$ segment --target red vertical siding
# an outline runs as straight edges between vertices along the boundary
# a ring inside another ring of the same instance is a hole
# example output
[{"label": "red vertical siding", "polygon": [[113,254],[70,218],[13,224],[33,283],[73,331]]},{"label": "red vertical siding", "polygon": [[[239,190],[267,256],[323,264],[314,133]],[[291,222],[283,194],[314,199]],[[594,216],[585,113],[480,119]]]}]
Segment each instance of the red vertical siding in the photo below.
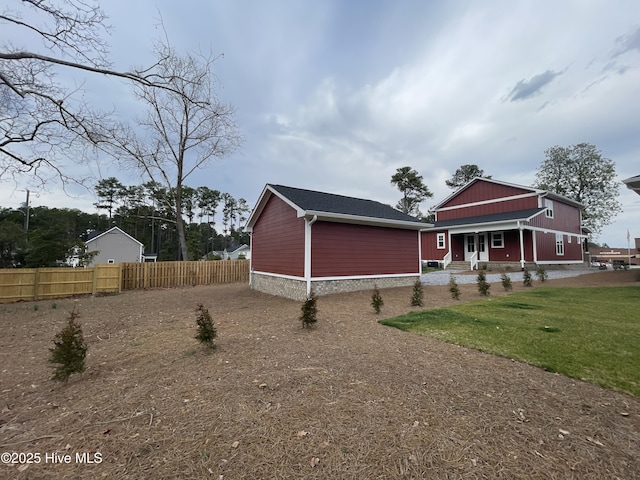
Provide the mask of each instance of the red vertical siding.
[{"label": "red vertical siding", "polygon": [[312,277],[348,276],[419,273],[418,231],[318,221],[312,225],[311,236],[311,256]]},{"label": "red vertical siding", "polygon": [[462,207],[451,210],[441,211],[437,210],[437,220],[442,221],[461,218],[478,216],[499,213],[531,209],[538,207],[537,197],[527,197],[525,198],[508,200],[506,199],[502,201],[466,207]]},{"label": "red vertical siding", "polygon": [[453,235],[451,241],[452,261],[463,261],[465,256],[464,253],[464,235]]},{"label": "red vertical siding", "polygon": [[573,236],[572,235],[571,244],[568,243],[568,235],[562,235],[564,244],[564,255],[558,255],[556,252],[556,234],[551,232],[547,233],[538,231],[534,234],[536,235],[537,255],[537,260],[541,262],[548,261],[558,262],[569,261],[578,261],[582,260],[582,246],[580,241]]},{"label": "red vertical siding", "polygon": [[252,239],[252,268],[256,271],[304,277],[304,219],[296,217],[296,211],[275,195],[271,195],[253,228]]},{"label": "red vertical siding", "polygon": [[441,205],[441,208],[489,200],[500,198],[533,193],[532,191],[527,189],[498,184],[480,180],[475,183],[452,198],[445,204]]},{"label": "red vertical siding", "polygon": [[533,218],[529,223],[529,225],[542,228],[552,229],[565,232],[571,232],[575,234],[581,234],[580,221],[580,210],[576,207],[553,200],[553,206],[554,218],[547,218],[544,212]]},{"label": "red vertical siding", "polygon": [[[448,238],[448,234],[446,230],[441,231],[437,231],[421,232],[421,256],[422,260],[443,260],[445,255],[449,251]],[[441,249],[437,248],[437,239],[438,233],[444,234],[445,238],[445,248]]]},{"label": "red vertical siding", "polygon": [[503,248],[496,248],[492,247],[492,237],[491,239],[492,232],[488,232],[487,244],[489,251],[489,261],[508,262],[513,262],[520,261],[521,254],[520,249],[519,231],[517,230],[503,231]]}]

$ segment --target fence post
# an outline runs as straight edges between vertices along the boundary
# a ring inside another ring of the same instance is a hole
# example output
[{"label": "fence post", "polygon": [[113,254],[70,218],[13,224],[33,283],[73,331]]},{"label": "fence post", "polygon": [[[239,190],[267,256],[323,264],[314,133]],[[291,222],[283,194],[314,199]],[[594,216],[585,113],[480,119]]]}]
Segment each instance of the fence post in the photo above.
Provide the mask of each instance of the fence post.
[{"label": "fence post", "polygon": [[34,277],[34,283],[33,300],[36,301],[38,300],[39,286],[40,274],[40,270],[41,269],[37,268],[36,269]]},{"label": "fence post", "polygon": [[118,293],[121,293],[123,288],[122,289],[123,277],[123,265],[124,264],[120,263],[118,265]]},{"label": "fence post", "polygon": [[96,295],[97,291],[98,270],[98,266],[97,264],[93,267],[92,288],[92,295]]}]

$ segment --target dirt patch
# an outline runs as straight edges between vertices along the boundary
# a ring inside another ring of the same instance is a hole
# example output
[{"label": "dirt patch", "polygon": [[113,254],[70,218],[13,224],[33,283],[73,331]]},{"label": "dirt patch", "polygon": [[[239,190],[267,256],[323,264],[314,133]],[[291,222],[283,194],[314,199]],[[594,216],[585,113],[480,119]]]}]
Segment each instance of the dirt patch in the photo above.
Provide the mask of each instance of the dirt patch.
[{"label": "dirt patch", "polygon": [[[61,300],[32,303],[1,305],[0,452],[40,453],[40,463],[21,467],[0,465],[0,478],[212,478],[218,480],[249,478],[498,478],[594,478],[637,478],[640,467],[640,399],[515,362],[382,326],[377,320],[417,309],[409,306],[411,288],[381,290],[385,304],[379,317],[370,308],[370,291],[320,297],[317,328],[309,331],[300,328],[300,303],[251,291],[246,285],[236,285],[130,292],[115,296]],[[75,304],[89,345],[86,372],[63,385],[52,382],[47,350]],[[636,285],[634,272],[605,272],[551,281],[547,285],[571,286]],[[208,354],[195,340],[195,309],[200,302],[209,309],[218,330],[217,351]],[[445,287],[425,287],[425,308],[454,304]],[[480,298],[475,285],[460,285],[462,302]],[[503,294],[500,284],[493,284],[491,295]],[[70,463],[51,463],[64,455],[70,455]],[[95,464],[79,463],[83,454]]]}]

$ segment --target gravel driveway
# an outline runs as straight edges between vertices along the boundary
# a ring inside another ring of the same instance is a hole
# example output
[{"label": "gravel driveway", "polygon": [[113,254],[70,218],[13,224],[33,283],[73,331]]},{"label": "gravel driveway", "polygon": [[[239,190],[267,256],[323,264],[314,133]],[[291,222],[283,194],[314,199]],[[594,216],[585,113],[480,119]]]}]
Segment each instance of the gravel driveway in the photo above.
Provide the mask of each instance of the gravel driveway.
[{"label": "gravel driveway", "polygon": [[[452,275],[455,276],[457,284],[469,284],[476,283],[477,279],[477,274],[472,274],[468,271],[452,270],[440,270],[421,275],[421,281],[423,285],[447,285]],[[558,270],[547,270],[548,279],[556,279],[573,277],[598,272],[597,269],[586,269]],[[486,276],[488,283],[501,283],[501,273],[488,273]],[[513,282],[519,282],[523,281],[523,271],[516,271],[507,273]],[[537,280],[535,272],[531,272],[533,281]]]}]

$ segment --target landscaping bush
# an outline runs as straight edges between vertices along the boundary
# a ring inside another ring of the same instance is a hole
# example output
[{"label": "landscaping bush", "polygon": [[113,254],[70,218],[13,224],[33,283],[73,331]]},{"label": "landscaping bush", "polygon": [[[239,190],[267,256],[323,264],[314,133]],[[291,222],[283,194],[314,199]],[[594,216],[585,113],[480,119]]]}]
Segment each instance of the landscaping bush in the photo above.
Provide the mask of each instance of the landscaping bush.
[{"label": "landscaping bush", "polygon": [[57,334],[54,341],[55,347],[50,349],[51,355],[48,362],[59,365],[55,368],[53,379],[59,381],[67,381],[70,376],[74,373],[82,373],[85,369],[85,363],[86,353],[88,348],[84,340],[81,327],[76,321],[79,315],[74,306],[74,310],[70,313],[67,325]]},{"label": "landscaping bush", "polygon": [[377,287],[377,285],[374,285],[374,289],[372,295],[372,299],[371,304],[373,307],[376,314],[378,314],[381,312],[381,308],[384,304],[384,302]]},{"label": "landscaping bush", "polygon": [[300,319],[302,323],[303,328],[310,328],[314,326],[317,321],[317,313],[316,296],[312,290],[309,295],[302,305],[301,310],[301,314]]},{"label": "landscaping bush", "polygon": [[411,301],[411,306],[423,306],[423,295],[424,297],[423,287],[420,279],[418,277],[415,282],[413,287],[413,291]]},{"label": "landscaping bush", "polygon": [[217,332],[215,328],[211,317],[207,309],[201,304],[199,304],[196,310],[197,316],[196,320],[198,328],[198,333],[195,338],[203,344],[212,349],[216,349],[213,341],[217,336]]},{"label": "landscaping bush", "polygon": [[501,274],[501,279],[502,285],[505,291],[507,292],[512,290],[512,283],[511,279],[508,274],[504,273]]},{"label": "landscaping bush", "polygon": [[460,295],[460,291],[455,276],[451,275],[448,285],[449,286],[449,290],[452,296],[452,298],[458,300]]},{"label": "landscaping bush", "polygon": [[478,275],[477,278],[477,284],[479,293],[483,296],[488,296],[489,294],[490,285],[487,281],[486,278],[486,274],[484,270],[481,270]]},{"label": "landscaping bush", "polygon": [[532,278],[531,274],[527,268],[523,268],[523,283],[525,287],[532,287],[533,283],[532,282]]},{"label": "landscaping bush", "polygon": [[546,270],[543,267],[539,266],[536,271],[536,275],[538,279],[542,282],[543,282],[548,279],[548,274]]}]

